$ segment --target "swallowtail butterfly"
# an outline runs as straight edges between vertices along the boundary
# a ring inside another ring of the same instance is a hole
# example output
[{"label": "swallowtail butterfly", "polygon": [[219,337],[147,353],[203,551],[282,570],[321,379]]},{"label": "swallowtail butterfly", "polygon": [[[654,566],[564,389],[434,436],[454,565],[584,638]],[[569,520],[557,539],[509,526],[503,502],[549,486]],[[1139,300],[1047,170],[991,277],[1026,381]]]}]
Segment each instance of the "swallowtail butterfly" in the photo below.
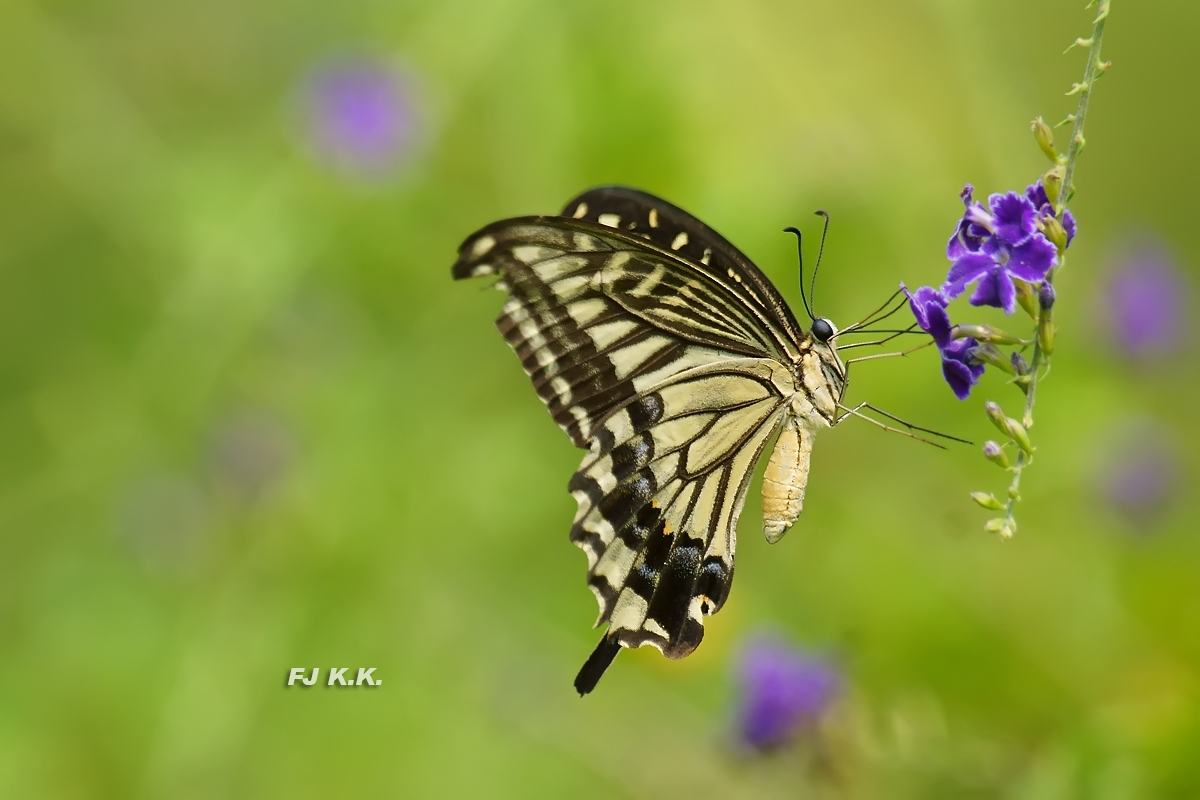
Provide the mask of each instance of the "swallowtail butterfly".
[{"label": "swallowtail butterfly", "polygon": [[834,424],[846,381],[845,368],[834,346],[835,326],[821,317],[805,332],[771,282],[748,258],[707,225],[663,199],[630,188],[608,187],[589,190],[567,203],[561,215],[519,217],[489,224],[464,240],[452,277],[499,276],[495,286],[508,295],[496,324],[554,418],[576,446],[588,450],[568,487],[579,505],[569,536],[588,556],[588,584],[599,602],[598,626],[607,622],[606,632],[574,681],[581,695],[591,691],[621,648],[653,645],[670,658],[687,657],[702,641],[704,620],[722,607],[732,585],[737,524],[754,467],[766,445],[778,434],[764,477],[762,496],[765,537],[775,543],[801,515],[813,435]]}]

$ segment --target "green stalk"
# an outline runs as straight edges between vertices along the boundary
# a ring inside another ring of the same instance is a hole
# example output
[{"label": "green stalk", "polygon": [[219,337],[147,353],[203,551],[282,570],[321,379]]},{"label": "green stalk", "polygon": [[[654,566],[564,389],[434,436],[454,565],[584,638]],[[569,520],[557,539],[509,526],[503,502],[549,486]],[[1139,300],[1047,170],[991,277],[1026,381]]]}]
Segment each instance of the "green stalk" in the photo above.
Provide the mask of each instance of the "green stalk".
[{"label": "green stalk", "polygon": [[[1095,81],[1109,66],[1100,61],[1100,49],[1111,0],[1100,0],[1092,36],[1086,43],[1089,48],[1083,81],[1075,85],[1067,95],[1079,94],[1079,104],[1073,119],[1073,130],[1065,159],[1062,186],[1056,204],[1056,216],[1061,220],[1072,193],[1071,188],[1077,159],[1085,144],[1083,133],[1087,113]],[[1005,506],[1004,534],[1011,536],[1016,528],[1014,514],[1023,470],[1032,460],[1032,456],[1019,449],[1011,470],[1012,477]],[[1030,377],[1022,423],[1029,430],[1034,425],[1033,412],[1037,386],[1045,357],[1035,336],[1033,356],[1030,362]],[[1055,272],[1063,266],[1065,253],[1060,250],[1058,267],[1046,276],[1051,283]],[[1043,314],[1048,313],[1039,309],[1039,325]]]},{"label": "green stalk", "polygon": [[1095,20],[1093,34],[1089,41],[1089,49],[1083,81],[1075,85],[1069,94],[1079,93],[1080,97],[1067,154],[1061,192],[1056,205],[1056,215],[1061,219],[1071,194],[1071,187],[1077,158],[1085,143],[1083,133],[1088,107],[1095,82],[1107,67],[1100,59],[1101,43],[1107,18],[1109,13],[1110,0],[1100,0],[1099,11]]}]

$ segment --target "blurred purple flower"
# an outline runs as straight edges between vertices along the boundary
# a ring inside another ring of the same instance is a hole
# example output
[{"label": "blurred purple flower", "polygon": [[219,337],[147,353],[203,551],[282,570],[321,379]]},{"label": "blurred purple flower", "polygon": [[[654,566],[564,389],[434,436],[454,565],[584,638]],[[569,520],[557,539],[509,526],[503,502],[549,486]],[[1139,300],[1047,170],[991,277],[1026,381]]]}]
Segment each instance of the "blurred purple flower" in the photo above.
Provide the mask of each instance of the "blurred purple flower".
[{"label": "blurred purple flower", "polygon": [[318,155],[335,167],[364,176],[373,176],[387,171],[398,163],[415,143],[417,132],[417,112],[409,80],[396,67],[381,59],[359,57],[328,62],[318,67],[309,78],[305,90],[306,125]]},{"label": "blurred purple flower", "polygon": [[1153,239],[1145,239],[1126,248],[1106,286],[1106,303],[1110,330],[1118,349],[1134,360],[1149,360],[1168,356],[1182,346],[1187,315],[1185,310],[1187,288],[1185,279],[1162,244]]},{"label": "blurred purple flower", "polygon": [[1127,423],[1113,438],[1114,457],[1106,460],[1106,471],[1099,487],[1107,503],[1115,510],[1135,523],[1151,523],[1167,508],[1174,497],[1178,478],[1178,464],[1173,450],[1169,445],[1168,433],[1159,423],[1148,420],[1135,420]]},{"label": "blurred purple flower", "polygon": [[825,713],[842,686],[842,678],[823,661],[815,659],[778,640],[761,638],[746,646],[741,656],[740,671],[741,704],[738,711],[739,734],[744,743],[757,750],[768,750],[782,745],[803,729],[816,723]]},{"label": "blurred purple flower", "polygon": [[210,435],[207,463],[209,475],[215,484],[242,502],[252,503],[270,492],[283,477],[294,459],[295,445],[290,432],[277,417],[262,411],[244,410],[221,420],[215,425]]}]

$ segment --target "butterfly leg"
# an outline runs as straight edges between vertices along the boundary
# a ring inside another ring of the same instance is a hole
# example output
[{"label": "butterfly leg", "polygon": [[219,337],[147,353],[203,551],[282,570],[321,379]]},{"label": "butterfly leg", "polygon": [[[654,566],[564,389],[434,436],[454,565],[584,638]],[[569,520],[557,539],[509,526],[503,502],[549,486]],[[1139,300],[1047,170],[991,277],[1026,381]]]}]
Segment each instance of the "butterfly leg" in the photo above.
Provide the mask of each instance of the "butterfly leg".
[{"label": "butterfly leg", "polygon": [[934,446],[942,449],[946,448],[942,445],[908,431],[893,427],[872,418],[862,413],[860,409],[867,408],[897,421],[912,429],[933,434],[960,441],[966,441],[912,425],[876,408],[867,403],[861,403],[853,408],[848,408],[838,403],[838,407],[845,412],[834,424],[839,424],[851,415],[867,421],[887,431],[894,432]]}]

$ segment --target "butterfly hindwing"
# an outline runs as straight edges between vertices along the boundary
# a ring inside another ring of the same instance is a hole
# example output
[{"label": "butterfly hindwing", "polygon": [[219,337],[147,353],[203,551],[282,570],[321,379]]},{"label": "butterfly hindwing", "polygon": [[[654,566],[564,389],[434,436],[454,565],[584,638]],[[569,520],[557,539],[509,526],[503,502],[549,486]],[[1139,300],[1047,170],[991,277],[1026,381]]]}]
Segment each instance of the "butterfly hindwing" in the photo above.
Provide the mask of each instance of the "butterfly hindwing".
[{"label": "butterfly hindwing", "polygon": [[614,411],[598,428],[591,449],[569,486],[579,505],[570,536],[589,556],[589,583],[601,607],[597,624],[609,622],[607,637],[629,648],[649,643],[674,659],[688,655],[701,641],[704,617],[716,612],[725,601],[732,579],[737,523],[754,464],[782,418],[785,392],[791,388],[791,379],[775,360],[730,359],[686,370]]}]

